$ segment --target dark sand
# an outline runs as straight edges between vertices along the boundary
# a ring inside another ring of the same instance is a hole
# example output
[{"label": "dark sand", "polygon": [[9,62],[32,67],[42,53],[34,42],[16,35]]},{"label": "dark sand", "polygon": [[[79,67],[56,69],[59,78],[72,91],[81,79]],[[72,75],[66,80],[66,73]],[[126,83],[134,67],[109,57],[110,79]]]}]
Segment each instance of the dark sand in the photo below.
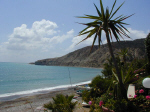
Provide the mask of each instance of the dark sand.
[{"label": "dark sand", "polygon": [[[66,90],[54,91],[49,93],[36,95],[24,97],[10,101],[5,101],[1,102],[0,100],[0,112],[43,112],[45,111],[38,109],[41,107],[45,104],[51,101],[52,101],[52,97],[55,97],[56,94],[73,95],[72,94],[76,96],[79,96],[76,94],[76,90],[72,89],[70,89]],[[79,97],[76,99],[78,100],[78,104],[77,104],[75,109],[74,112],[89,112],[89,108],[87,108],[83,107],[81,103],[82,103],[82,99],[83,98]]]}]

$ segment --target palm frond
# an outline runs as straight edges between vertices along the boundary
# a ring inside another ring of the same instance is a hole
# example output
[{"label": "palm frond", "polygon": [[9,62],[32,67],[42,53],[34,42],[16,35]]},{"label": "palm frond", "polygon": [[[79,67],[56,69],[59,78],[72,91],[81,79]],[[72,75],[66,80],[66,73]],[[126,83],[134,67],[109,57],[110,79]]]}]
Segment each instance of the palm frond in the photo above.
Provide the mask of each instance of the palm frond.
[{"label": "palm frond", "polygon": [[79,32],[79,35],[91,27],[89,26],[83,29],[83,30]]},{"label": "palm frond", "polygon": [[129,38],[131,37],[129,36],[128,36],[126,32],[118,25],[116,25],[120,30],[123,35]]},{"label": "palm frond", "polygon": [[[116,10],[110,17],[109,19],[110,19],[114,16],[124,3],[124,1]],[[116,2],[116,1],[115,0],[115,2]]]},{"label": "palm frond", "polygon": [[119,82],[119,79],[117,75],[114,71],[113,69],[112,72],[117,82]]},{"label": "palm frond", "polygon": [[79,34],[78,36],[79,36],[89,33],[94,31],[92,30],[96,31],[93,29],[86,31]]},{"label": "palm frond", "polygon": [[124,15],[121,15],[117,17],[112,21],[116,21],[117,19],[122,17]]},{"label": "palm frond", "polygon": [[104,12],[103,3],[102,5],[102,0],[100,0],[101,13],[103,15],[101,15],[103,19],[104,22],[105,19]]},{"label": "palm frond", "polygon": [[115,5],[116,4],[116,0],[115,1],[112,7],[110,14],[111,15]]},{"label": "palm frond", "polygon": [[[121,41],[120,40],[120,36],[123,40],[124,39],[123,36],[125,36],[129,38],[130,38],[127,33],[128,32],[130,32],[122,25],[128,25],[128,24],[123,22],[123,20],[124,20],[132,16],[133,14],[129,16],[125,16],[121,15],[112,20],[111,19],[119,10],[122,6],[124,3],[124,2],[114,11],[113,11],[116,4],[116,2],[118,0],[115,0],[115,2],[114,2],[110,12],[109,13],[109,8],[107,7],[105,12],[104,9],[103,5],[102,0],[100,0],[100,11],[98,8],[95,3],[94,5],[98,14],[98,16],[88,15],[83,16],[85,17],[79,17],[77,18],[82,18],[93,19],[94,21],[95,22],[85,23],[82,24],[87,26],[87,27],[81,31],[79,32],[79,36],[81,35],[88,34],[88,36],[81,41],[79,43],[87,39],[93,35],[95,35],[92,45],[92,49],[93,47],[95,42],[97,37],[98,37],[98,42],[99,48],[102,41],[101,36],[102,30],[103,30],[108,33],[108,34],[111,39],[111,41],[113,41],[112,36],[113,34],[117,42]],[[87,30],[89,29],[87,28],[92,28],[95,30],[85,31]]]},{"label": "palm frond", "polygon": [[87,15],[80,17],[80,16],[76,18],[81,18],[94,19],[99,19],[99,17],[98,16]]},{"label": "palm frond", "polygon": [[102,15],[101,13],[95,4],[94,5],[100,18]]},{"label": "palm frond", "polygon": [[109,8],[107,7],[106,9],[105,18],[109,18],[110,14],[109,13]]},{"label": "palm frond", "polygon": [[95,28],[91,30],[83,33],[78,36],[83,35],[89,33],[87,37],[82,40],[78,43],[77,44],[81,43],[82,42],[89,38],[95,33],[96,29],[97,28]]},{"label": "palm frond", "polygon": [[128,16],[124,16],[123,18],[119,19],[119,21],[122,21],[134,15],[133,13],[132,15]]},{"label": "palm frond", "polygon": [[114,36],[117,41],[118,42],[119,42],[119,38],[116,32],[115,26],[113,24],[109,24],[111,30]]},{"label": "palm frond", "polygon": [[100,44],[101,40],[102,30],[100,30],[98,36],[98,43],[100,49]]},{"label": "palm frond", "polygon": [[112,36],[110,28],[108,31],[111,38],[111,41],[113,41]]},{"label": "palm frond", "polygon": [[92,44],[90,52],[92,51],[93,47],[97,37],[97,33],[96,33]]}]

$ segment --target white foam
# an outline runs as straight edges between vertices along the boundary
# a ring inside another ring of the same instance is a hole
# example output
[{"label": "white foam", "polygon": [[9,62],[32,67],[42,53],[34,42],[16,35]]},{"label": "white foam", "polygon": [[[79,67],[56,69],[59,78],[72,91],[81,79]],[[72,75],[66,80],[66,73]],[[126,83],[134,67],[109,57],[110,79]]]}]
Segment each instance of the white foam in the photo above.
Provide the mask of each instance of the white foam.
[{"label": "white foam", "polygon": [[[52,87],[45,88],[41,89],[29,90],[23,91],[12,93],[1,94],[0,97],[0,98],[13,97],[14,99],[16,95],[17,97],[15,98],[18,98],[18,96],[22,97],[20,96],[26,96],[34,94],[39,94],[43,92],[45,92],[43,93],[57,90],[61,90],[66,89],[70,87],[74,87],[78,85],[87,84],[91,82],[92,81],[85,81],[87,82],[82,82],[74,84],[70,85],[72,84],[67,85],[63,85]],[[10,98],[6,99],[8,100]]]}]

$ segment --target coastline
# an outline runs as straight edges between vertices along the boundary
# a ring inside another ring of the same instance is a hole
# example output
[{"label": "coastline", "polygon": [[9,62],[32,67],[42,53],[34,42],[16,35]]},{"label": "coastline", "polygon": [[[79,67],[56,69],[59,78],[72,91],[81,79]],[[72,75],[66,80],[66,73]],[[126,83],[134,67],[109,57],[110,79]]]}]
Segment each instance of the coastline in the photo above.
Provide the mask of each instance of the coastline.
[{"label": "coastline", "polygon": [[[52,91],[48,93],[40,94],[29,96],[22,97],[14,100],[8,101],[0,101],[0,108],[1,112],[34,112],[32,111],[36,112],[39,112],[39,109],[38,108],[51,101],[52,101],[52,97],[55,97],[56,94],[73,95],[72,94],[76,96],[79,96],[75,93],[77,92],[74,90],[75,87],[71,88],[69,88],[65,90],[60,90]],[[85,112],[89,112],[88,111],[89,108],[84,108],[78,107],[79,105],[77,105],[77,106],[74,111],[75,112],[83,112],[83,109]],[[79,97],[76,99],[78,100],[78,104],[79,104],[81,105],[82,101],[82,99],[83,98]]]},{"label": "coastline", "polygon": [[33,63],[26,63],[26,64],[39,66],[54,66],[59,67],[57,66],[62,67],[70,67],[83,68],[89,68],[100,69],[104,69],[102,66],[98,67],[92,67],[88,66],[90,67],[86,66],[88,67],[84,66],[71,66],[59,65],[37,65]]},{"label": "coastline", "polygon": [[24,97],[29,97],[35,95],[45,94],[58,91],[63,91],[64,89],[64,91],[69,89],[70,88],[74,88],[79,85],[85,85],[91,82],[92,81],[84,81],[86,82],[82,82],[74,84],[70,85],[72,84],[67,85],[63,85],[52,87],[39,89],[31,90],[23,91],[14,93],[10,93],[2,94],[0,96],[0,102],[9,101],[10,101]]}]

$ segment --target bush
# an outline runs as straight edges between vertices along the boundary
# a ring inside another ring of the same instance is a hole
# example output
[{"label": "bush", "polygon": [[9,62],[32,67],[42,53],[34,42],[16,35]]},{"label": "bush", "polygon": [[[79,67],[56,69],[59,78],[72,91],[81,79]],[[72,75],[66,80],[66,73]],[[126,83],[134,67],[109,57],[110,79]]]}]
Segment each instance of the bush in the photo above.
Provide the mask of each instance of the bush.
[{"label": "bush", "polygon": [[125,101],[127,100],[123,99],[120,101],[121,100],[107,99],[109,100],[105,103],[104,101],[104,106],[110,109],[111,110],[115,111],[116,112],[138,112],[138,110],[136,106],[131,102],[129,101]]},{"label": "bush", "polygon": [[135,94],[134,98],[130,99],[131,103],[132,101],[134,105],[135,104],[138,108],[139,106],[139,111],[142,112],[150,112],[150,107],[149,109],[150,105],[150,95],[148,95],[148,92],[147,94],[146,89],[138,89],[140,90],[136,90],[136,96]]},{"label": "bush", "polygon": [[73,112],[73,108],[74,109],[76,104],[78,103],[76,102],[72,102],[72,100],[74,96],[73,95],[69,96],[65,96],[62,94],[58,94],[58,96],[57,94],[55,98],[53,98],[53,102],[49,102],[48,104],[44,104],[44,107],[48,109],[52,110],[52,112]]},{"label": "bush", "polygon": [[101,76],[99,75],[97,76],[93,79],[89,85],[89,86],[93,88],[89,91],[88,90],[84,90],[82,93],[82,100],[85,100],[83,101],[88,102],[92,99],[94,99],[101,96],[102,94],[106,93],[106,92],[108,89],[110,85],[110,81],[111,83],[110,79],[105,79]]},{"label": "bush", "polygon": [[83,91],[82,95],[82,99],[87,102],[92,98],[96,98],[99,97],[107,91],[110,85],[110,81],[111,82],[109,79],[105,79],[101,76],[99,75],[97,76],[93,79],[89,85],[89,86],[93,88],[89,91],[85,90],[86,91]]},{"label": "bush", "polygon": [[91,98],[90,93],[90,91],[86,90],[85,89],[82,93],[82,100],[86,102],[89,102]]},{"label": "bush", "polygon": [[95,77],[89,85],[89,86],[93,88],[97,91],[106,92],[106,91],[110,85],[110,80],[108,79],[103,78],[103,77],[99,75]]}]

